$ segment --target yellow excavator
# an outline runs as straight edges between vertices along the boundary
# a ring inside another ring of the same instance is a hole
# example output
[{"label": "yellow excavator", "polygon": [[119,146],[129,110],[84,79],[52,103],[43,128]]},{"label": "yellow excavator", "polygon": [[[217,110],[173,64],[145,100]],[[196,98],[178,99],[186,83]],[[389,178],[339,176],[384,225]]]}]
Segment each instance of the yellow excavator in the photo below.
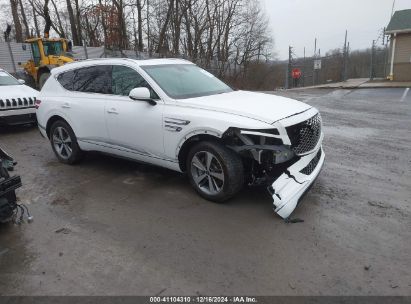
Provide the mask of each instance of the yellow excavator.
[{"label": "yellow excavator", "polygon": [[26,43],[30,44],[32,54],[32,58],[22,65],[25,71],[25,72],[29,77],[29,83],[34,84],[37,88],[41,89],[48,78],[52,69],[74,61],[74,60],[71,54],[71,44],[67,39],[61,38],[32,38],[25,40]]}]

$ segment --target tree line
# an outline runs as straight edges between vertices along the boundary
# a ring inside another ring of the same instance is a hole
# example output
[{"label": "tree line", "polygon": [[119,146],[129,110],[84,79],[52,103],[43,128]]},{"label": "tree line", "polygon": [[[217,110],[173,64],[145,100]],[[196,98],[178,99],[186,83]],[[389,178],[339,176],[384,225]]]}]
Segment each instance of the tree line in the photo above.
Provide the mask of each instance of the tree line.
[{"label": "tree line", "polygon": [[[70,39],[75,46],[103,46],[108,49],[118,51],[130,49],[139,52],[146,52],[153,56],[164,57],[185,57],[215,72],[218,76],[234,80],[244,78],[253,62],[265,62],[271,57],[272,41],[267,18],[261,8],[259,0],[8,0],[11,14],[6,13],[3,19],[9,18],[9,38],[22,43],[26,38],[43,36],[50,31],[55,36]],[[7,12],[3,7],[2,12]]]}]

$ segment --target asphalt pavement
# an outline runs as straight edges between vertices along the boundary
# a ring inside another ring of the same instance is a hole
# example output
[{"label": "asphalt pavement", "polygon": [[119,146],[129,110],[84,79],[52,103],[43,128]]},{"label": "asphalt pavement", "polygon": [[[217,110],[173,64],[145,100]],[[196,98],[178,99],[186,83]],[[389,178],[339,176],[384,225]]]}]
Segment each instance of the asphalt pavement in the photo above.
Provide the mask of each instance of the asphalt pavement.
[{"label": "asphalt pavement", "polygon": [[19,200],[28,205],[34,217],[33,224],[0,226],[0,295],[288,295],[411,295],[411,94],[402,89],[326,90],[328,89],[275,92],[310,103],[321,111],[324,123],[326,162],[323,171],[293,216],[305,220],[296,224],[287,224],[273,212],[271,198],[264,188],[247,188],[225,205],[213,204],[202,199],[192,190],[185,176],[163,169],[92,153],[79,165],[67,166],[57,162],[49,144],[34,127],[9,128],[0,130],[0,145],[11,153],[19,163],[15,173],[21,175],[24,185],[18,192]]}]

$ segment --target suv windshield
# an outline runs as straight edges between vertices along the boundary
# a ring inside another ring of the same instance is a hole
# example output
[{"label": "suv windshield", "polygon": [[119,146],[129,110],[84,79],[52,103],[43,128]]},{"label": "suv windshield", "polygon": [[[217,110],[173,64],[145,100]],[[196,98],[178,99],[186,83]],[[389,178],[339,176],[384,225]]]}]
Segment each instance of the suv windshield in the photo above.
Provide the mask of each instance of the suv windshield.
[{"label": "suv windshield", "polygon": [[162,89],[169,96],[176,99],[181,99],[198,97],[224,93],[230,92],[234,91],[228,86],[213,75],[195,65],[189,64],[168,64],[164,65],[141,66],[142,68]]},{"label": "suv windshield", "polygon": [[0,71],[0,86],[20,85],[21,85],[16,79],[6,72],[4,71]]}]

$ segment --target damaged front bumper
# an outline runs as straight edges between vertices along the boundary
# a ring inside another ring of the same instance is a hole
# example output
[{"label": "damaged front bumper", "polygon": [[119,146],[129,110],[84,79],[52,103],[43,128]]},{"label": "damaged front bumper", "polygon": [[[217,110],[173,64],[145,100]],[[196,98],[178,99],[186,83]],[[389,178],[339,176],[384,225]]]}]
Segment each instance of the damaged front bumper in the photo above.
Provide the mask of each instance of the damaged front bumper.
[{"label": "damaged front bumper", "polygon": [[275,181],[269,189],[270,192],[274,200],[274,209],[277,214],[286,220],[296,208],[301,198],[318,176],[324,163],[325,156],[321,144],[320,144],[314,152],[304,156],[298,161],[291,166],[278,178]]}]

